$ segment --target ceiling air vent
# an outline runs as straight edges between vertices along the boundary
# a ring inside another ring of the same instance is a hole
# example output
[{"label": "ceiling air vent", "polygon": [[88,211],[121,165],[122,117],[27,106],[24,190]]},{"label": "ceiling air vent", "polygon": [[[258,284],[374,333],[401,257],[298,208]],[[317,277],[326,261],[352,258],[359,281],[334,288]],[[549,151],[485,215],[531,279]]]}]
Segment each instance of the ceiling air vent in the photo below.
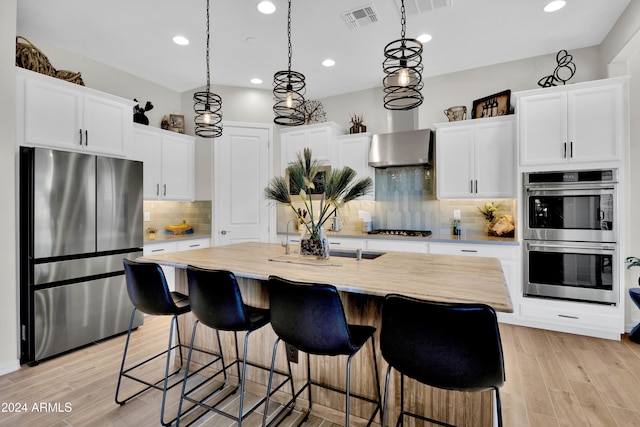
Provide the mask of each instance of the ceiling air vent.
[{"label": "ceiling air vent", "polygon": [[363,26],[378,22],[378,16],[373,4],[370,4],[348,11],[342,13],[343,18],[347,24],[351,29],[356,29]]},{"label": "ceiling air vent", "polygon": [[[420,14],[436,9],[453,6],[452,5],[453,0],[405,0],[405,10],[407,15],[413,15]],[[401,7],[401,0],[395,0],[399,11]]]}]

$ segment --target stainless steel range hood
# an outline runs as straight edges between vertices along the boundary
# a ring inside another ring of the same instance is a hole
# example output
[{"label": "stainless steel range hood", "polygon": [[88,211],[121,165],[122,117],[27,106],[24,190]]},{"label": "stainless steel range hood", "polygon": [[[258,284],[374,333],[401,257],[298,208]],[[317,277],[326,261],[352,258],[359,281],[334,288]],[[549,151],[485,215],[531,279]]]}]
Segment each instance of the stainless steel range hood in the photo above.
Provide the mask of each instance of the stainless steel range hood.
[{"label": "stainless steel range hood", "polygon": [[398,166],[426,165],[433,166],[433,150],[432,131],[428,129],[408,131],[374,135],[371,142],[369,158],[369,165],[373,167],[383,168],[387,167]]}]

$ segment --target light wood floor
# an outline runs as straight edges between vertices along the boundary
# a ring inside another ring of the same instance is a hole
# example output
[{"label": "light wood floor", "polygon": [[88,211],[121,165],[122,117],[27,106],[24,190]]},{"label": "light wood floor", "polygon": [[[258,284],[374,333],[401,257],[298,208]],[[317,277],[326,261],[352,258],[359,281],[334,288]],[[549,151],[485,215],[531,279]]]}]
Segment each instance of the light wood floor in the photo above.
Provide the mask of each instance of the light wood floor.
[{"label": "light wood floor", "polygon": [[[640,426],[640,345],[631,342],[625,337],[619,342],[501,324],[507,379],[502,391],[504,426],[530,427],[577,426]],[[160,393],[151,391],[120,407],[113,400],[125,337],[120,336],[42,363],[35,367],[24,367],[17,371],[0,377],[0,426],[159,426]],[[145,318],[145,324],[138,330],[130,348],[131,358],[141,358],[145,352],[160,350],[166,345],[168,318]],[[221,421],[220,416],[205,416],[194,425],[232,426],[231,420]],[[337,427],[331,422],[311,416],[306,427]],[[179,392],[177,386],[169,397],[168,412],[175,414]],[[260,416],[247,421],[246,426],[258,426]]]}]

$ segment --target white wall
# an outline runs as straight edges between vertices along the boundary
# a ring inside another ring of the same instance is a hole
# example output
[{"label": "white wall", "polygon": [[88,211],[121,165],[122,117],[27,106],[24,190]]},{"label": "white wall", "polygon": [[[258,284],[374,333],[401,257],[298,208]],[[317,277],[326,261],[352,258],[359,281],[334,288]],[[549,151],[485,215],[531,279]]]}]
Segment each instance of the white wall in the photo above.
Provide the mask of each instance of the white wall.
[{"label": "white wall", "polygon": [[[258,89],[212,85],[210,91],[222,97],[222,108],[223,122],[267,123],[273,123],[273,97],[271,91]],[[195,193],[196,200],[211,200],[213,188],[213,146],[215,139],[196,137],[196,163],[195,168],[196,172]],[[193,94],[198,91],[205,91],[205,86],[181,94],[181,101],[185,117],[185,134],[195,135],[194,128]],[[274,144],[275,148],[279,146],[279,133],[276,129],[273,136],[278,142]],[[274,158],[279,159],[279,147],[274,151]]]},{"label": "white wall", "polygon": [[[543,77],[552,74],[557,64],[554,54],[504,63],[438,76],[425,78],[423,92],[424,102],[419,108],[419,115],[416,128],[430,128],[433,124],[448,121],[443,111],[452,106],[463,105],[467,107],[469,119],[473,100],[481,98],[510,88],[512,92],[538,88],[537,82]],[[375,133],[391,132],[387,111],[383,107],[383,91],[381,87],[321,99],[328,121],[333,121],[348,129],[350,125],[349,121],[352,114],[364,115],[364,122],[368,131]],[[577,71],[568,84],[606,78],[606,68],[600,57],[599,47],[589,47],[571,51]],[[423,59],[428,69],[428,57]]]},{"label": "white wall", "polygon": [[16,369],[18,365],[19,354],[18,329],[17,263],[16,252],[17,243],[16,210],[16,183],[15,112],[15,41],[17,0],[1,0],[0,5],[0,183],[0,198],[2,205],[0,212],[0,223],[4,225],[5,236],[0,241],[0,269],[2,276],[0,283],[0,336],[0,375]]}]

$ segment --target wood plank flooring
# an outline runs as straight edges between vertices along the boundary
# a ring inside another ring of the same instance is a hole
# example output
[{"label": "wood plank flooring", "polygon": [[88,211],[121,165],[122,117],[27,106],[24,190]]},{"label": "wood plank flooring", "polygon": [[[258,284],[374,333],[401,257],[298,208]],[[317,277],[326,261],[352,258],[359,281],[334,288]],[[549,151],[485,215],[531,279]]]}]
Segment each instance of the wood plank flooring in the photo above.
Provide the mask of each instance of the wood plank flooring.
[{"label": "wood plank flooring", "polygon": [[[500,324],[507,380],[501,390],[504,426],[529,427],[578,426],[640,426],[640,345],[630,342],[625,336],[620,342]],[[0,426],[58,427],[67,426],[159,426],[161,393],[150,391],[120,407],[113,400],[125,337],[120,336],[41,363],[35,367],[24,367],[17,371],[0,377]],[[169,318],[148,317],[136,333],[129,350],[132,359],[142,359],[144,354],[160,351],[166,346]],[[232,420],[208,414],[193,424],[220,427],[233,426]],[[332,422],[342,423],[337,417],[321,414],[325,419],[312,415],[305,427],[336,427]],[[177,386],[170,394],[167,404],[169,415],[175,414],[180,391]],[[247,419],[247,427],[259,426],[262,417],[258,416]],[[290,423],[288,418],[282,425],[286,427]]]}]

